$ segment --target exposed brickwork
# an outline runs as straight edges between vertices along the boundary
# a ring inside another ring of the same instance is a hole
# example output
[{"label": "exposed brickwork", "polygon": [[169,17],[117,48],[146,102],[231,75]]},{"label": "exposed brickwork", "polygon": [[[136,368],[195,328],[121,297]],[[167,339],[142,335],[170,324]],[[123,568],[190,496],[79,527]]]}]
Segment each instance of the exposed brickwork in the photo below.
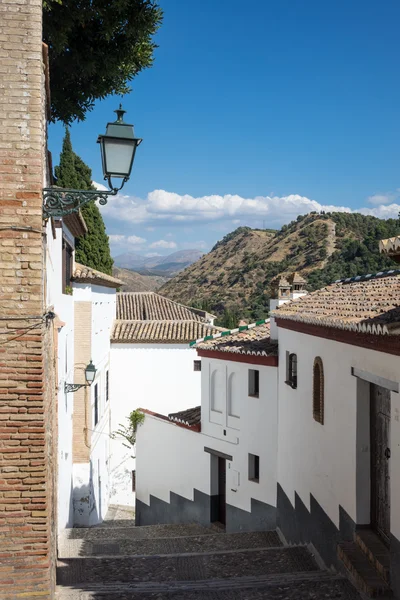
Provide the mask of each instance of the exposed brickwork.
[{"label": "exposed brickwork", "polygon": [[[74,383],[85,383],[85,376],[84,371],[91,358],[91,340],[92,318],[92,303],[88,301],[79,301],[74,303],[75,316],[74,333],[74,350],[75,370]],[[74,393],[73,436],[73,463],[89,463],[90,459],[90,443],[91,417],[90,394],[89,388],[85,387]]]},{"label": "exposed brickwork", "polygon": [[37,598],[54,598],[54,523],[55,417],[53,366],[53,325],[36,319],[21,320],[22,317],[43,315],[43,275],[42,188],[45,177],[44,149],[46,137],[44,68],[42,54],[42,8],[40,0],[0,0],[0,169],[0,431],[0,599]]}]

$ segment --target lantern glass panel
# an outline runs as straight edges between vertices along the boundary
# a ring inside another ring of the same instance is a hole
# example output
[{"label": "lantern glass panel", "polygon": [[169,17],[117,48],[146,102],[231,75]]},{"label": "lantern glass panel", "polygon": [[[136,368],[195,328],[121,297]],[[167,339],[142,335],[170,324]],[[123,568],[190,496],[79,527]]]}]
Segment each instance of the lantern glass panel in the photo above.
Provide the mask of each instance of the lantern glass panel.
[{"label": "lantern glass panel", "polygon": [[104,159],[105,175],[111,175],[114,177],[121,177],[119,178],[129,177],[136,145],[134,140],[108,139],[103,137],[105,160]]},{"label": "lantern glass panel", "polygon": [[96,372],[96,369],[91,360],[90,363],[86,368],[85,371],[85,376],[87,383],[91,384],[94,380]]}]

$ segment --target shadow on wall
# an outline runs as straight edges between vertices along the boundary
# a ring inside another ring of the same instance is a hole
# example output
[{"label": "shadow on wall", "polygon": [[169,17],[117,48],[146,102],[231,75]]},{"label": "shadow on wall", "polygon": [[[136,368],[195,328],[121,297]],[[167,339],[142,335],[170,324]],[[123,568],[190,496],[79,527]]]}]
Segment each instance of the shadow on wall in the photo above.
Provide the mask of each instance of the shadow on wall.
[{"label": "shadow on wall", "polygon": [[[110,502],[113,504],[113,499],[117,499],[122,490],[123,493],[132,493],[132,501],[131,506],[134,506],[135,493],[132,490],[132,471],[134,468],[134,462],[135,457],[127,448],[125,457],[120,461],[118,465],[111,469],[110,476]],[[116,504],[121,504],[126,505],[126,499],[122,502],[114,502]]]},{"label": "shadow on wall", "polygon": [[[97,507],[94,490],[93,477],[93,469],[91,461],[90,463],[88,476],[84,477],[84,472],[79,475],[74,479],[81,484],[73,488],[73,511],[74,517],[73,519],[74,527],[88,527],[92,523],[97,523],[102,520],[101,509]],[[99,503],[101,506],[101,493],[99,489]]]}]

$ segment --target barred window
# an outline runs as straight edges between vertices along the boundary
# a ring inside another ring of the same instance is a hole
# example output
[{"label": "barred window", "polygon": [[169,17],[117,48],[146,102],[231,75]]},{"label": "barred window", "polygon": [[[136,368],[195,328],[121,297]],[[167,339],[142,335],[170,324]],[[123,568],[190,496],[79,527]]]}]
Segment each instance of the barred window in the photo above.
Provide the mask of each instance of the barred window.
[{"label": "barred window", "polygon": [[286,355],[286,383],[294,389],[298,388],[297,387],[297,356],[295,353],[291,353],[287,352]]},{"label": "barred window", "polygon": [[194,371],[198,372],[201,371],[201,360],[196,360],[192,361],[194,362]]},{"label": "barred window", "polygon": [[322,359],[320,357],[316,357],[314,361],[313,370],[313,416],[316,421],[324,425],[324,376]]}]

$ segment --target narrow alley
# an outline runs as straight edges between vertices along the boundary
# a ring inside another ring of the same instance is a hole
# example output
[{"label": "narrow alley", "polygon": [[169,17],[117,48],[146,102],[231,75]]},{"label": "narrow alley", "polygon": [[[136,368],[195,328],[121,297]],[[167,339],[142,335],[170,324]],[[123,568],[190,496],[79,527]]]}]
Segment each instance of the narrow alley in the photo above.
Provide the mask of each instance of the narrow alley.
[{"label": "narrow alley", "polygon": [[135,527],[131,513],[112,507],[106,520],[100,527],[68,529],[59,544],[57,600],[87,600],[98,599],[121,600],[157,599],[190,600],[313,600],[317,599],[354,600],[361,598],[346,577],[321,569],[306,546],[284,546],[275,531],[265,532],[226,534],[217,528],[205,528],[199,525],[159,525]]}]

